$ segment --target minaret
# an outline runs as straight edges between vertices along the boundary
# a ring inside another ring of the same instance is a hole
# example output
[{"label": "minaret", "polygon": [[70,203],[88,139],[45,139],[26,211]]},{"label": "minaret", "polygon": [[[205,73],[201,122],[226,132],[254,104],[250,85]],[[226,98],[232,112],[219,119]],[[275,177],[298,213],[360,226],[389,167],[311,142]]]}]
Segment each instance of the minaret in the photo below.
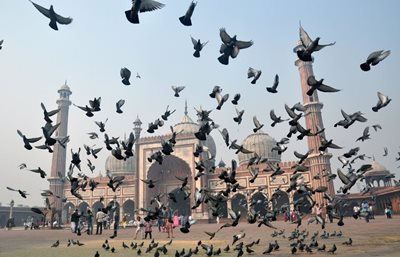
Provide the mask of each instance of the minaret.
[{"label": "minaret", "polygon": [[[48,180],[50,184],[49,188],[53,193],[55,195],[52,200],[57,211],[58,219],[58,225],[61,221],[61,215],[63,208],[62,198],[64,197],[64,185],[61,180],[58,174],[63,177],[65,176],[66,162],[66,154],[67,150],[63,146],[58,143],[54,145],[52,160],[51,171],[50,179],[49,177]],[[69,97],[72,93],[69,88],[66,83],[58,90],[60,98],[56,101],[60,110],[57,114],[57,120],[56,124],[60,123],[60,125],[56,131],[55,134],[56,139],[61,139],[66,137],[68,133],[68,115],[69,107],[71,104]],[[54,197],[59,196],[60,198]]]},{"label": "minaret", "polygon": [[[317,126],[320,128],[324,128],[321,111],[323,104],[319,102],[317,90],[314,91],[313,95],[309,96],[306,93],[309,89],[307,82],[308,77],[314,75],[313,73],[312,62],[305,62],[299,59],[295,61],[295,63],[299,70],[301,82],[301,87],[303,99],[303,104],[307,109],[307,116],[305,116],[306,128],[311,130],[313,133],[317,131]],[[321,144],[320,136],[307,136],[309,150],[314,150],[310,154],[307,160],[310,167],[311,178],[312,177],[320,173],[326,173],[331,174],[331,170],[330,159],[332,155],[326,152],[321,156],[318,149]],[[328,189],[327,193],[331,195],[335,194],[333,182],[331,181],[327,182],[329,177],[325,176],[318,180],[311,179],[311,184],[313,188],[317,188],[319,186],[326,186]],[[320,204],[326,202],[323,198],[323,194],[319,193],[315,193],[315,201]],[[303,47],[300,41],[294,50],[295,54],[299,48]],[[320,134],[325,137],[325,133]]]},{"label": "minaret", "polygon": [[134,154],[135,162],[134,161],[135,181],[134,183],[135,187],[135,208],[137,208],[140,200],[139,195],[139,185],[140,181],[139,176],[139,172],[138,167],[139,169],[139,142],[140,134],[142,129],[141,127],[142,123],[139,118],[138,115],[136,119],[133,123],[134,125],[133,132],[134,130],[135,142],[135,150]]}]

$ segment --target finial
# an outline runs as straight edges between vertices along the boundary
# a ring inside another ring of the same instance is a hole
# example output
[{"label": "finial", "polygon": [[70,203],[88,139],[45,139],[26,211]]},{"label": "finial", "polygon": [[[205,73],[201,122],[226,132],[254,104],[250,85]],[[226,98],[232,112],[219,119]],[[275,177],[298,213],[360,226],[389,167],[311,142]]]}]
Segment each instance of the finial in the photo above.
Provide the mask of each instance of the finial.
[{"label": "finial", "polygon": [[68,86],[67,85],[67,81],[66,79],[64,85]]},{"label": "finial", "polygon": [[188,114],[187,107],[187,100],[185,100],[185,109],[184,114],[187,115]]}]

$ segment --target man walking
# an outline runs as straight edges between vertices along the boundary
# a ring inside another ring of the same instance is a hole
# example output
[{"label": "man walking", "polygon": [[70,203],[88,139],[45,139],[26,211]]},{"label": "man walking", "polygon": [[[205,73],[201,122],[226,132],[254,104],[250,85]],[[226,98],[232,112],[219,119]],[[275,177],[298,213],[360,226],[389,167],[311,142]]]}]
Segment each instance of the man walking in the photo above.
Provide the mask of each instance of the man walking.
[{"label": "man walking", "polygon": [[[103,221],[106,215],[101,209],[102,208],[99,208],[97,213],[96,214],[96,223],[97,221],[96,235],[99,234],[101,235],[102,233],[103,225]],[[100,233],[99,231],[100,229]]]}]

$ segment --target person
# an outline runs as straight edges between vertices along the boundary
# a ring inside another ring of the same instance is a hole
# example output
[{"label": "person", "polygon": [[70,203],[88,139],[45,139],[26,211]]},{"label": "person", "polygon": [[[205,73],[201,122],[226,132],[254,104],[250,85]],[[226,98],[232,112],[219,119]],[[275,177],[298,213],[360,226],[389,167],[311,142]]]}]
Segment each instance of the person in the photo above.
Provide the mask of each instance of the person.
[{"label": "person", "polygon": [[71,216],[71,229],[73,233],[77,233],[78,228],[79,224],[79,220],[80,216],[78,212],[78,209],[75,209],[74,213]]},{"label": "person", "polygon": [[91,210],[89,209],[88,208],[87,213],[85,217],[86,217],[87,225],[88,226],[87,229],[87,233],[88,235],[92,235],[93,233],[93,214]]},{"label": "person", "polygon": [[114,232],[112,236],[110,236],[110,238],[114,238],[117,237],[117,230],[119,229],[120,213],[118,208],[117,208],[114,215],[114,224],[113,229],[114,227]]},{"label": "person", "polygon": [[168,238],[174,238],[173,233],[174,224],[172,219],[170,218],[168,218],[165,225],[168,236]]},{"label": "person", "polygon": [[124,215],[121,222],[124,229],[126,228],[127,222],[127,216],[125,213]]},{"label": "person", "polygon": [[391,207],[389,204],[387,207],[386,205],[385,211],[386,217],[389,219],[393,218],[392,217],[392,212]]},{"label": "person", "polygon": [[146,217],[145,220],[144,225],[145,235],[145,239],[147,239],[147,235],[149,235],[149,238],[152,239],[152,224],[149,218]]},{"label": "person", "polygon": [[333,214],[334,208],[332,204],[328,204],[326,210],[327,208],[327,221],[329,220],[330,223],[333,223]]},{"label": "person", "polygon": [[96,214],[96,224],[97,226],[96,231],[96,235],[99,234],[101,235],[102,234],[103,226],[104,219],[106,215],[102,210],[101,208],[98,208],[98,212]]},{"label": "person", "polygon": [[176,212],[173,218],[173,225],[174,227],[178,227],[179,225],[179,217],[177,213]]},{"label": "person", "polygon": [[216,218],[216,223],[219,224],[220,222],[220,218],[218,214]]},{"label": "person", "polygon": [[164,219],[163,215],[159,215],[161,216],[158,216],[157,224],[159,232],[161,232],[161,228],[164,227]]},{"label": "person", "polygon": [[291,215],[291,219],[293,223],[296,223],[297,221],[297,215],[294,209],[292,209]]},{"label": "person", "polygon": [[139,233],[140,233],[141,238],[143,239],[143,231],[144,225],[143,221],[142,221],[140,216],[137,216],[137,218],[135,222],[134,221],[134,226],[136,226],[135,239],[136,240]]}]

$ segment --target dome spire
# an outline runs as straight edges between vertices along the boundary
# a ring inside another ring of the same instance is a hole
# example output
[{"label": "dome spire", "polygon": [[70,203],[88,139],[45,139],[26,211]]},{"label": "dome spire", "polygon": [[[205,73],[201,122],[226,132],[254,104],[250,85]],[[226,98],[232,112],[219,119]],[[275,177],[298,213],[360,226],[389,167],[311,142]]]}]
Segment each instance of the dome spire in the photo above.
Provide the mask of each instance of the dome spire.
[{"label": "dome spire", "polygon": [[187,108],[187,100],[185,100],[185,107],[184,111],[185,117],[188,113]]}]

